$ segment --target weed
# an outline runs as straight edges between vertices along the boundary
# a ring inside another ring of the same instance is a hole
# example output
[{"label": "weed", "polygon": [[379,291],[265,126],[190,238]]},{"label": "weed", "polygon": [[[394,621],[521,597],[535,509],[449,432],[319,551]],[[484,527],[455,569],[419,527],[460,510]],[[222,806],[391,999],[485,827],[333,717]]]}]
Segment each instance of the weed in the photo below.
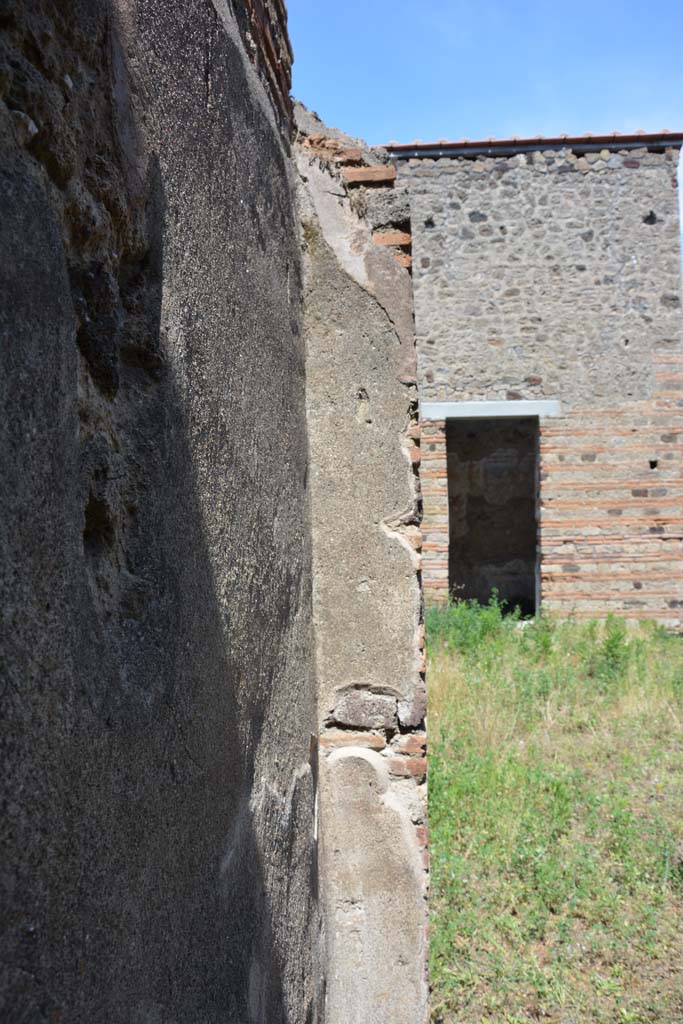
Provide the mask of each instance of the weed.
[{"label": "weed", "polygon": [[677,1024],[683,1019],[683,934],[679,926],[683,899],[683,641],[648,623],[630,630],[615,616],[601,624],[562,622],[543,615],[520,627],[519,614],[508,615],[495,596],[485,607],[465,601],[427,613],[430,720],[430,806],[432,849],[432,974],[434,1019],[449,1024],[500,1024],[535,1020]]}]

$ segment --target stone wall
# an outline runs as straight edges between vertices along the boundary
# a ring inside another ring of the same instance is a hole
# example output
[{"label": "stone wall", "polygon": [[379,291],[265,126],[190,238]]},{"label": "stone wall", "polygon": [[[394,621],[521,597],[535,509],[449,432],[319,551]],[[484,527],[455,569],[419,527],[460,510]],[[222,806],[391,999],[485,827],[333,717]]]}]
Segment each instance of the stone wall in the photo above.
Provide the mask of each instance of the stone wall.
[{"label": "stone wall", "polygon": [[321,807],[321,876],[327,972],[327,1024],[422,1024],[427,1014],[427,908],[424,638],[421,603],[417,407],[411,287],[402,245],[385,239],[400,233],[407,212],[405,192],[395,187],[395,172],[382,153],[373,152],[300,111],[298,152],[306,260],[305,316],[314,570],[313,602],[319,687]]},{"label": "stone wall", "polygon": [[[473,158],[413,159],[400,165],[399,178],[409,189],[411,201],[417,346],[422,401],[559,400],[563,418],[541,420],[540,515],[542,594],[546,607],[579,615],[604,615],[611,611],[680,625],[683,594],[683,532],[681,470],[683,458],[683,334],[676,148],[582,151],[569,148]],[[448,594],[448,501],[445,422],[423,424],[425,568],[426,593],[443,600]]]},{"label": "stone wall", "polygon": [[33,0],[0,5],[0,163],[1,495],[3,774],[0,1017],[5,1021],[306,1023],[317,1019],[317,864],[313,822],[316,721],[312,648],[301,254],[289,145],[242,44],[234,16],[222,0],[159,5],[140,0]]},{"label": "stone wall", "polygon": [[681,345],[681,262],[676,174],[678,151],[672,148],[660,153],[644,149],[576,155],[570,150],[524,153],[505,158],[414,160],[400,166],[401,178],[408,184],[411,195],[416,323],[421,394],[424,400],[559,399],[569,408],[649,398],[653,394],[654,374],[652,352],[677,351]]}]

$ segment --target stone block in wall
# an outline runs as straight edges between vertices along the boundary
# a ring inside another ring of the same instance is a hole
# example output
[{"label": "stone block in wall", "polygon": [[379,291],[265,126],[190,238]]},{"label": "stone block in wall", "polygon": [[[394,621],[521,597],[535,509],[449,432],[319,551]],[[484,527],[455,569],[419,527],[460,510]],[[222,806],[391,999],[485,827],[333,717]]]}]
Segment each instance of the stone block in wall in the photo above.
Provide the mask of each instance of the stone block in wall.
[{"label": "stone block in wall", "polygon": [[394,731],[397,727],[397,701],[396,697],[373,693],[367,690],[359,689],[354,689],[340,695],[331,715],[332,721],[338,724],[361,729],[381,729]]}]

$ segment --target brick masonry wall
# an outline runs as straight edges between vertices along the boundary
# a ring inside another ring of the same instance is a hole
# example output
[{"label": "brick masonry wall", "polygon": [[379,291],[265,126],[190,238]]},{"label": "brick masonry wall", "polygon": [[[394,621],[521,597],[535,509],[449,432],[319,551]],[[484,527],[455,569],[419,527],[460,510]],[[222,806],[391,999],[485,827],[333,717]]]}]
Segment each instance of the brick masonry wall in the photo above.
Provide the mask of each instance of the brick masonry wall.
[{"label": "brick masonry wall", "polygon": [[652,360],[656,386],[653,399],[628,405],[575,411],[560,419],[546,420],[541,428],[541,578],[544,607],[584,617],[602,617],[614,610],[628,618],[654,618],[676,628],[683,622],[683,396],[683,353],[655,353]]},{"label": "brick masonry wall", "polygon": [[421,481],[423,505],[422,536],[422,569],[426,603],[442,602],[448,600],[449,586],[449,525],[446,421],[422,421],[421,426]]},{"label": "brick masonry wall", "polygon": [[[683,381],[683,353],[654,356],[659,388],[655,399],[633,405],[627,412],[619,407],[577,412],[561,418],[544,420],[541,425],[541,496],[540,561],[542,602],[545,609],[587,617],[603,617],[613,610],[629,618],[654,618],[677,628],[683,619],[683,401],[675,396]],[[422,421],[422,438],[423,548],[423,581],[428,604],[447,600],[449,572],[449,525],[446,421]]]},{"label": "brick masonry wall", "polygon": [[[410,189],[418,370],[422,400],[462,401],[558,399],[564,416],[541,423],[541,591],[544,608],[598,617],[615,610],[629,617],[651,617],[679,626],[683,615],[683,432],[683,357],[680,243],[675,148],[653,153],[645,148],[628,152],[602,152],[579,155],[567,150],[521,154],[507,158],[412,160],[399,166],[399,179]],[[445,600],[448,594],[448,494],[445,423],[422,422],[424,579],[426,600]]]}]

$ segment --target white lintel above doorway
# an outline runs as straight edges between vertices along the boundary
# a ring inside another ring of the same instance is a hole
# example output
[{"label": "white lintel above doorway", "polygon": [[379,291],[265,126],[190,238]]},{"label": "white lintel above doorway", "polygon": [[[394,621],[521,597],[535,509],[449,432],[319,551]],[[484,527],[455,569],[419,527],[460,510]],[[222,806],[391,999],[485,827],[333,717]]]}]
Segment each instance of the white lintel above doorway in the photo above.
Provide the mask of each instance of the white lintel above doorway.
[{"label": "white lintel above doorway", "polygon": [[455,419],[487,419],[533,417],[544,418],[562,416],[561,403],[556,400],[502,400],[493,401],[440,402],[436,401],[420,402],[420,417],[423,421]]}]

